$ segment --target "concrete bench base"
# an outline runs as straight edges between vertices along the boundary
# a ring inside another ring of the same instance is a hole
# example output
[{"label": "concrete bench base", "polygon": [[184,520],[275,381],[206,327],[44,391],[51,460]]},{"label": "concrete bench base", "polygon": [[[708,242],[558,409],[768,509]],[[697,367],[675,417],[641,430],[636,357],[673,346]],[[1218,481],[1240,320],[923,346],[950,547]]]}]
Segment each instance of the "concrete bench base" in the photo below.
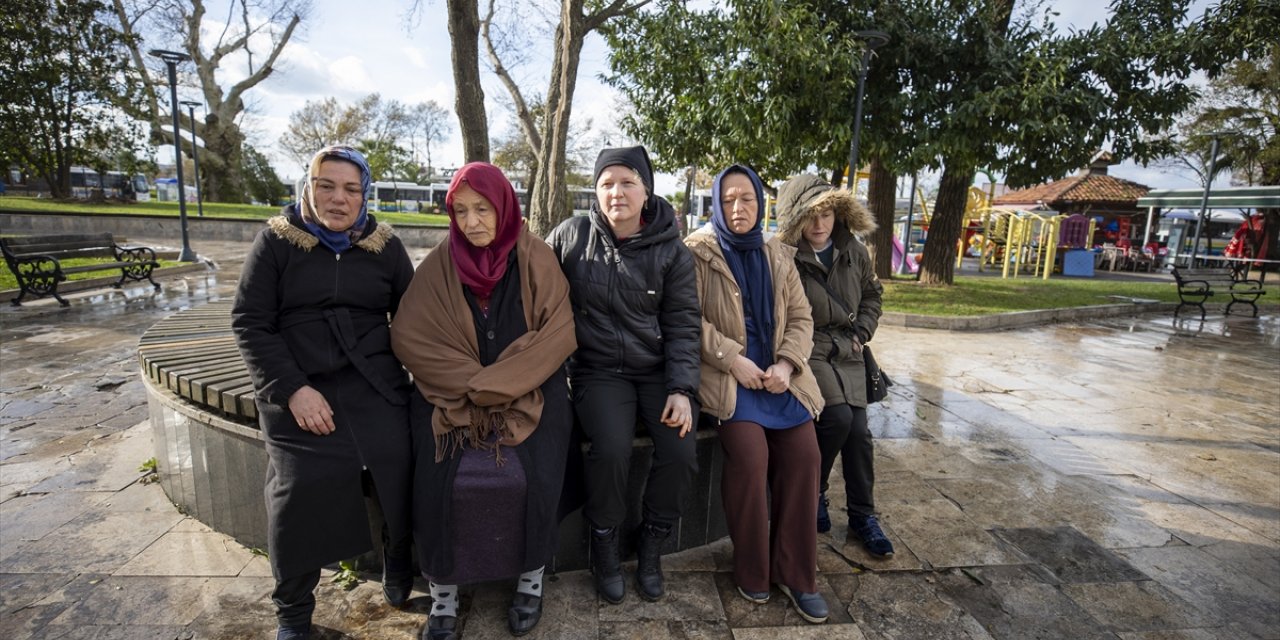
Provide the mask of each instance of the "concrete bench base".
[{"label": "concrete bench base", "polygon": [[[260,431],[254,426],[227,419],[201,407],[156,384],[145,374],[158,475],[164,492],[180,510],[251,548],[266,550],[266,515],[263,495],[267,458]],[[686,515],[665,544],[668,552],[698,547],[728,535],[719,492],[723,454],[714,431],[698,432],[697,456],[700,468],[687,501]],[[580,509],[569,514],[561,523],[559,552],[550,568],[553,572],[586,569],[589,562],[587,528]],[[640,522],[640,501],[652,453],[651,441],[646,437],[636,438],[627,498],[632,507],[623,527],[624,558],[631,554],[635,542],[631,533]],[[370,527],[376,545],[383,520],[375,499],[369,499]],[[380,570],[380,553],[376,550],[359,559],[361,569]]]}]

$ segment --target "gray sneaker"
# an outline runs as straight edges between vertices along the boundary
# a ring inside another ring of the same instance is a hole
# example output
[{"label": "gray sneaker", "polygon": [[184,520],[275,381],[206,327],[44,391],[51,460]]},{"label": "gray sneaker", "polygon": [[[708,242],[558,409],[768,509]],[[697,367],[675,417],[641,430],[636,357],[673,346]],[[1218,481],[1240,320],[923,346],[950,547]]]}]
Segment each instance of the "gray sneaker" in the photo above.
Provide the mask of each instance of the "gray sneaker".
[{"label": "gray sneaker", "polygon": [[827,621],[829,614],[828,606],[821,594],[815,593],[793,592],[787,585],[778,584],[780,589],[791,601],[800,616],[810,623],[821,624]]}]

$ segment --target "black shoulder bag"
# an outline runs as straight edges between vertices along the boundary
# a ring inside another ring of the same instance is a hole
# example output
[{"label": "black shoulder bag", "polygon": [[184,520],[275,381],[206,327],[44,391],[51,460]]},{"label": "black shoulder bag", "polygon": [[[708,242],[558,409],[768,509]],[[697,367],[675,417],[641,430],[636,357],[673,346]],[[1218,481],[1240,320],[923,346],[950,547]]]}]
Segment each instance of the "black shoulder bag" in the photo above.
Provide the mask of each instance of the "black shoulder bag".
[{"label": "black shoulder bag", "polygon": [[[887,374],[881,370],[873,355],[869,345],[862,344],[862,352],[866,377],[866,395],[868,404],[883,401],[888,395],[888,388],[894,384]],[[856,326],[856,314],[851,312],[843,300],[826,281],[821,275],[810,272],[810,276],[818,282],[847,315],[852,325]]]}]

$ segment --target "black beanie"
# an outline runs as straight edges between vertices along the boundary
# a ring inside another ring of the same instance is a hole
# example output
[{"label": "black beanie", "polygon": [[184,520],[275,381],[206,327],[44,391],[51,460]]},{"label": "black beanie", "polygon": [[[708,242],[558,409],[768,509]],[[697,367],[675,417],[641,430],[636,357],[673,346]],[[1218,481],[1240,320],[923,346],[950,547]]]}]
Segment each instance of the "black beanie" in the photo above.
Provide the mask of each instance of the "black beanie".
[{"label": "black beanie", "polygon": [[653,172],[646,149],[642,146],[634,146],[619,148],[603,148],[596,159],[593,178],[593,182],[597,182],[601,173],[609,166],[622,165],[630,168],[637,172],[649,194],[654,194]]}]

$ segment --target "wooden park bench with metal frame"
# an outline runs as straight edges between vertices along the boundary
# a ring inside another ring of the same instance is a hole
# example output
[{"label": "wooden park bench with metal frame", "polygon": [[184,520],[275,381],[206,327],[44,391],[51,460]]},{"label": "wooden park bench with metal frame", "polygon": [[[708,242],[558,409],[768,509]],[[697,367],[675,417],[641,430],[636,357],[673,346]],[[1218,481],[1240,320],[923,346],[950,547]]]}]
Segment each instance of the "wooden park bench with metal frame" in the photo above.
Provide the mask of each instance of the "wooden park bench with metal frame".
[{"label": "wooden park bench with metal frame", "polygon": [[[0,247],[8,267],[15,275],[21,292],[11,303],[18,307],[27,293],[39,297],[51,295],[63,306],[69,306],[69,302],[62,298],[57,291],[59,283],[66,280],[68,275],[98,271],[120,271],[120,279],[112,285],[118,288],[127,281],[149,281],[157,291],[161,286],[152,279],[152,272],[159,266],[154,249],[147,247],[123,247],[116,244],[110,233],[80,234],[0,237]],[[78,266],[63,267],[61,261],[72,258],[100,258],[108,261]]]},{"label": "wooden park bench with metal frame", "polygon": [[1256,300],[1266,293],[1260,280],[1238,278],[1237,272],[1230,268],[1195,268],[1173,267],[1172,272],[1177,284],[1180,302],[1175,312],[1175,318],[1183,305],[1191,305],[1199,307],[1202,321],[1206,313],[1204,303],[1217,293],[1230,295],[1231,301],[1227,304],[1224,314],[1230,314],[1231,308],[1235,303],[1245,303],[1253,307],[1253,315],[1257,317],[1258,311]]}]

